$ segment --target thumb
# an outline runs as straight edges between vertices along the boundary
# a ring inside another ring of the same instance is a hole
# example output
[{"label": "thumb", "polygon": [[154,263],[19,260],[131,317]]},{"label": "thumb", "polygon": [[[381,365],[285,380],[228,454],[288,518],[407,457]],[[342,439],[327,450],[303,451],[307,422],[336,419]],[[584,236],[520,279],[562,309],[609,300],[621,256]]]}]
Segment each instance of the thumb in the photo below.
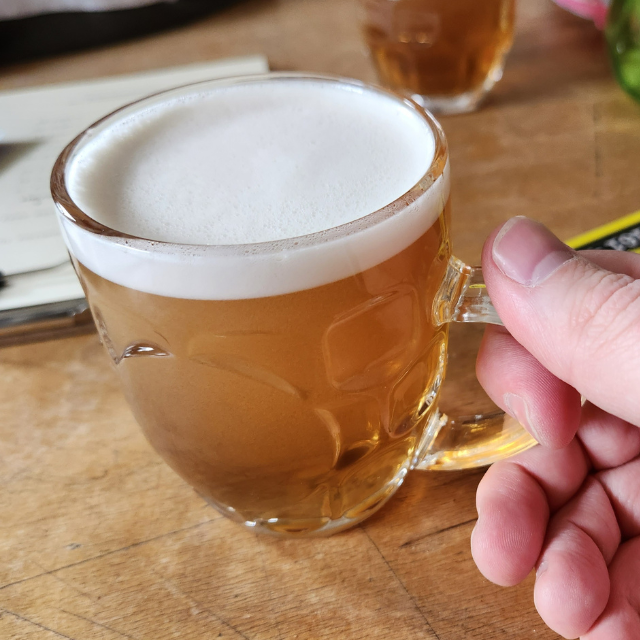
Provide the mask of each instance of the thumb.
[{"label": "thumb", "polygon": [[541,224],[523,217],[517,217],[510,220],[488,238],[483,251],[483,272],[490,297],[507,329],[537,360],[553,374],[573,387],[597,406],[640,427],[640,280],[604,269],[568,247]]}]

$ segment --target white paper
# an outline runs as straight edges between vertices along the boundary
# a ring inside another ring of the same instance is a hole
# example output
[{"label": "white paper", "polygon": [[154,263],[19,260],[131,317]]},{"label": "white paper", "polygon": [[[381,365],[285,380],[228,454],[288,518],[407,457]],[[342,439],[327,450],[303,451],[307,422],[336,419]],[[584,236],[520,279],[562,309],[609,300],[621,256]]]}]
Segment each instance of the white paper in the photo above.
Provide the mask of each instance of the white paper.
[{"label": "white paper", "polygon": [[[66,249],[60,236],[49,189],[50,171],[59,153],[70,140],[96,120],[119,107],[149,94],[183,84],[221,77],[267,72],[268,64],[263,55],[180,67],[146,73],[15,91],[0,92],[0,271],[9,277],[9,285],[0,291],[0,310],[59,301],[83,296],[68,262]],[[66,262],[66,267],[28,276],[16,274],[54,267]]]},{"label": "white paper", "polygon": [[8,145],[0,143],[0,269],[6,276],[51,267],[68,259],[66,249],[60,236],[48,186],[48,178],[53,164],[61,149],[61,141],[55,138],[41,142]]},{"label": "white paper", "polygon": [[24,274],[9,279],[7,286],[0,291],[0,312],[2,311],[70,300],[75,300],[83,298],[84,294],[70,262],[68,260],[64,265],[47,271]]}]

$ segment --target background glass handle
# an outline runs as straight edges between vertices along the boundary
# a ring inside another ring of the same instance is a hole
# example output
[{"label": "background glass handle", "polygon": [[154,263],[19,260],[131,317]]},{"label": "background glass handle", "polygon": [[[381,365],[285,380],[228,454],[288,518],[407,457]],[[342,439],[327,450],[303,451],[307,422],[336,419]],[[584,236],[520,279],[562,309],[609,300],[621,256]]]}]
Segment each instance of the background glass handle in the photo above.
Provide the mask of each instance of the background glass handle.
[{"label": "background glass handle", "polygon": [[[500,410],[491,413],[452,418],[438,412],[427,427],[414,469],[460,469],[483,466],[527,450],[537,443],[515,419]],[[444,280],[434,300],[433,313],[434,321],[439,325],[450,322],[503,324],[489,298],[480,268],[469,266],[451,256]]]}]

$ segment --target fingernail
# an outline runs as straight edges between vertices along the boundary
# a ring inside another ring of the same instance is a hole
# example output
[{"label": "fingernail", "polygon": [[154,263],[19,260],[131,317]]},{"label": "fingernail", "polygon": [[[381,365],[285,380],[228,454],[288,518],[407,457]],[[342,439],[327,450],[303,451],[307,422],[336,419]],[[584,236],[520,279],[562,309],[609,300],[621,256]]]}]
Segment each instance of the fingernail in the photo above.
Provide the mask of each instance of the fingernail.
[{"label": "fingernail", "polygon": [[520,424],[540,443],[542,442],[531,416],[531,412],[527,403],[521,396],[511,393],[504,394],[504,401],[510,415],[517,419]]},{"label": "fingernail", "polygon": [[543,573],[547,571],[548,567],[548,562],[545,560],[543,560],[538,567],[536,571],[536,578],[540,577]]},{"label": "fingernail", "polygon": [[572,250],[563,243],[541,224],[522,216],[518,216],[508,221],[502,228],[494,240],[492,251],[494,261],[504,275],[518,283],[532,288],[542,283],[561,266],[574,257]]}]

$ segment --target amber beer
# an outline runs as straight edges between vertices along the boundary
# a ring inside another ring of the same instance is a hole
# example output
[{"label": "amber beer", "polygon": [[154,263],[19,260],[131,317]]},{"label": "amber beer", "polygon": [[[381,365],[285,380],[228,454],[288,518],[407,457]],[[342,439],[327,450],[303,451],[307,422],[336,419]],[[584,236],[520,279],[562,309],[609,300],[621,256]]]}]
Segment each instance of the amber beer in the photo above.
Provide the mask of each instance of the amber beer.
[{"label": "amber beer", "polygon": [[198,301],[152,295],[112,283],[79,264],[79,273],[93,310],[101,325],[103,341],[114,358],[130,405],[147,438],[166,462],[212,504],[237,518],[277,532],[304,532],[363,517],[392,493],[417,448],[443,374],[446,327],[434,328],[429,312],[438,282],[445,269],[446,221],[444,215],[415,243],[384,263],[336,283],[286,295],[244,300]]},{"label": "amber beer", "polygon": [[445,112],[473,108],[481,98],[501,76],[505,57],[511,46],[514,20],[514,0],[362,0],[364,10],[363,29],[365,38],[381,81],[390,88],[416,96],[430,108]]},{"label": "amber beer", "polygon": [[[69,152],[65,181],[69,196],[63,230],[100,333],[134,414],[151,444],[172,468],[223,514],[260,530],[289,534],[332,531],[353,524],[373,512],[394,492],[418,454],[427,421],[433,415],[446,360],[446,326],[435,326],[431,309],[449,259],[448,167],[438,128],[426,114],[389,95],[336,81],[284,79],[185,89],[113,115]],[[258,158],[250,173],[258,187],[232,199],[247,184],[244,172],[252,151]],[[345,154],[351,158],[333,174]]]}]

